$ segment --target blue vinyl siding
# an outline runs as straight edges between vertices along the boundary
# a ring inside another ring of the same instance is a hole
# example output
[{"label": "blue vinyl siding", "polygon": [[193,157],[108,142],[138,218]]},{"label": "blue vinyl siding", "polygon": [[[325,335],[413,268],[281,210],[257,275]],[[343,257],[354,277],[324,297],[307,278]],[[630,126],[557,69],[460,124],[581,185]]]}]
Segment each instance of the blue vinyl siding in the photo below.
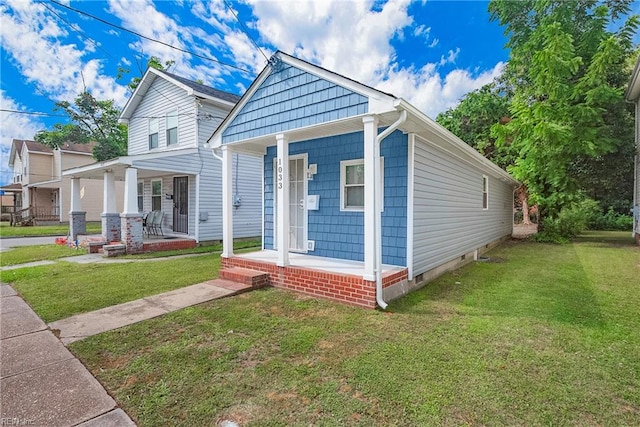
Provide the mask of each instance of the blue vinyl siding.
[{"label": "blue vinyl siding", "polygon": [[368,109],[368,98],[287,64],[282,64],[281,68],[271,73],[260,86],[225,130],[222,136],[222,143],[233,142],[331,121],[366,113]]},{"label": "blue vinyl siding", "polygon": [[[312,180],[308,181],[308,195],[316,194],[320,196],[320,210],[308,212],[308,238],[315,241],[315,250],[308,254],[320,256],[360,261],[364,260],[364,216],[362,212],[348,212],[340,211],[340,160],[362,159],[364,154],[363,133],[358,132],[289,144],[290,155],[307,153],[309,164],[317,164],[317,173]],[[397,130],[383,141],[381,154],[384,158],[384,211],[382,215],[383,263],[393,265],[406,266],[407,222],[407,165],[408,159],[407,136]],[[264,163],[265,191],[265,248],[272,249],[274,240],[273,231],[273,160],[276,155],[276,146],[268,147]]]}]

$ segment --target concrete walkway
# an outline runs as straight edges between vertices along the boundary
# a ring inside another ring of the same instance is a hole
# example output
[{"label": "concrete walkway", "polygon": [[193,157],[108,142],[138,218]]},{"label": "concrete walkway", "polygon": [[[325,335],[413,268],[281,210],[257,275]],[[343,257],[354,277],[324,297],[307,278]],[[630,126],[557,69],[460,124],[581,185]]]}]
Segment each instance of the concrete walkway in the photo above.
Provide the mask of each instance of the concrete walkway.
[{"label": "concrete walkway", "polygon": [[87,337],[149,319],[190,306],[236,294],[252,289],[251,286],[220,279],[210,281],[186,287],[87,313],[80,314],[69,318],[53,322],[48,325],[50,329],[56,332],[61,340],[65,345]]},{"label": "concrete walkway", "polygon": [[0,285],[0,369],[0,415],[3,425],[43,425],[97,427],[104,426],[136,426],[125,412],[118,408],[115,402],[81,362],[74,357],[46,326],[43,322],[9,285]]},{"label": "concrete walkway", "polygon": [[0,271],[4,271],[37,266],[50,265],[60,261],[82,264],[98,263],[103,264],[112,264],[140,262],[155,262],[208,255],[212,253],[202,253],[178,255],[168,257],[146,258],[109,258],[99,253],[94,254],[87,254],[61,258],[54,260],[50,260],[36,261],[28,263],[4,266],[0,267]]},{"label": "concrete walkway", "polygon": [[[0,250],[6,250],[10,248],[26,246],[42,245],[49,244],[54,244],[57,237],[67,237],[65,236],[31,236],[29,237],[4,237],[0,238]],[[83,235],[81,240],[88,239],[97,238],[101,238],[100,233],[95,235]]]}]

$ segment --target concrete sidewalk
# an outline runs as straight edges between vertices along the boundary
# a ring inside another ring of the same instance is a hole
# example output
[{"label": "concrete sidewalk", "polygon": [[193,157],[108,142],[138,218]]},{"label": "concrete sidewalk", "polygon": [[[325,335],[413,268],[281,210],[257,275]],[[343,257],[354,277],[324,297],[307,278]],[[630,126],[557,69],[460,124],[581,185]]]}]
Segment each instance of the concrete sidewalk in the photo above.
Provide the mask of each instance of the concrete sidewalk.
[{"label": "concrete sidewalk", "polygon": [[210,281],[182,288],[156,295],[90,312],[81,314],[50,323],[49,328],[57,333],[60,339],[65,345],[93,335],[122,327],[178,310],[182,308],[233,295],[253,289],[250,285],[246,285],[221,279],[216,279]]},{"label": "concrete sidewalk", "polygon": [[[4,237],[0,238],[0,251],[5,250],[16,247],[29,246],[50,244],[54,244],[57,237],[67,237],[65,236],[30,236],[26,237]],[[80,240],[96,238],[101,238],[101,234],[93,234],[91,235],[82,235]]]},{"label": "concrete sidewalk", "polygon": [[109,426],[136,426],[125,412],[117,408],[115,402],[81,362],[74,357],[46,326],[43,322],[9,285],[0,285],[0,361],[0,399],[1,403],[0,414],[3,425],[43,425],[92,427]]}]

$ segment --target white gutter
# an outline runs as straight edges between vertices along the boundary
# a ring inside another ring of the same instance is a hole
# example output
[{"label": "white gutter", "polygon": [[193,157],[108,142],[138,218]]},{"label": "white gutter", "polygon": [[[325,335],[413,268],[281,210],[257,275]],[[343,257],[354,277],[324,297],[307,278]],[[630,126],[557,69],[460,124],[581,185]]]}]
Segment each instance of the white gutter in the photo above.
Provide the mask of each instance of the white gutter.
[{"label": "white gutter", "polygon": [[375,266],[374,270],[376,279],[376,302],[381,309],[386,309],[387,304],[383,299],[382,274],[382,230],[381,223],[382,219],[381,208],[381,198],[384,197],[384,188],[381,189],[381,196],[378,189],[381,175],[380,166],[380,149],[383,138],[384,139],[393,132],[407,120],[407,111],[403,109],[398,120],[382,132],[376,138],[374,150],[374,191],[375,227],[374,240]]}]

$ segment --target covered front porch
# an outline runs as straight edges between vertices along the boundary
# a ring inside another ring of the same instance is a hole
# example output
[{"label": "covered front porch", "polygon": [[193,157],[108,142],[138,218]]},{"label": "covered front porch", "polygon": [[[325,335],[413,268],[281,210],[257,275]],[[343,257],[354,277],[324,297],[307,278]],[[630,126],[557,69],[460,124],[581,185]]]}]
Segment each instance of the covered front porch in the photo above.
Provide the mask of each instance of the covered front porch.
[{"label": "covered front porch", "polygon": [[[102,235],[104,242],[119,242],[126,247],[126,253],[137,253],[154,250],[180,249],[197,246],[197,230],[193,231],[193,219],[190,210],[195,204],[193,182],[197,182],[198,177],[181,172],[179,166],[174,166],[169,162],[164,162],[162,168],[154,167],[153,161],[145,156],[130,156],[68,170],[63,173],[71,178],[70,215],[70,233],[72,238],[83,233],[85,214],[80,196],[81,180],[102,180],[103,186]],[[122,208],[117,210],[116,182],[124,182]]]}]

